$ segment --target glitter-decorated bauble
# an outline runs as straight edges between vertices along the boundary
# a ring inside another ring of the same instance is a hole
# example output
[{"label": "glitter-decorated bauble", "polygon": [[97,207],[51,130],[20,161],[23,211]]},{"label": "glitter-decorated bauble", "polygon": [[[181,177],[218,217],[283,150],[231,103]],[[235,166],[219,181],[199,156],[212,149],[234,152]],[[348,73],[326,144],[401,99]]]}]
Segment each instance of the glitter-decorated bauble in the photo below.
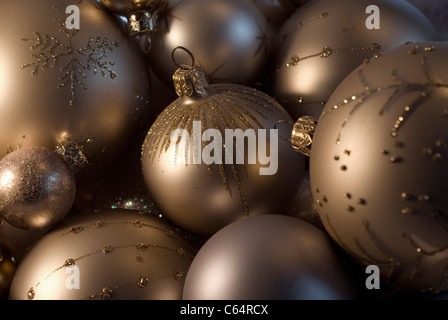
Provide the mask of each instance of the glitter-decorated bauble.
[{"label": "glitter-decorated bauble", "polygon": [[305,167],[305,158],[300,154],[295,152],[286,138],[291,136],[292,120],[288,114],[275,100],[264,93],[252,88],[235,84],[209,84],[202,69],[197,66],[192,67],[182,66],[174,75],[175,88],[179,98],[167,107],[156,120],[150,129],[143,145],[142,156],[142,168],[146,186],[154,202],[164,217],[185,230],[192,233],[209,236],[233,221],[255,215],[266,213],[283,213],[298,190]]},{"label": "glitter-decorated bauble", "polygon": [[349,265],[340,254],[330,237],[323,231],[300,219],[288,216],[266,214],[235,222],[217,232],[199,250],[192,263],[186,278],[183,294],[184,300],[341,300],[358,299],[355,278],[348,272]]},{"label": "glitter-decorated bauble", "polygon": [[54,228],[39,240],[19,264],[12,283],[9,298],[13,300],[96,300],[107,299],[130,300],[177,300],[181,298],[185,277],[196,251],[178,230],[169,224],[151,215],[142,214],[137,211],[121,209],[113,210],[112,209],[76,215]]},{"label": "glitter-decorated bauble", "polygon": [[383,282],[410,289],[435,291],[448,289],[446,266],[448,262],[448,221],[447,217],[448,207],[446,177],[448,173],[448,134],[446,130],[448,115],[448,44],[444,42],[406,43],[376,59],[370,60],[352,72],[338,87],[325,107],[315,130],[310,159],[310,173],[313,195],[321,219],[330,235],[346,250],[364,265],[376,265],[380,268]]},{"label": "glitter-decorated bauble", "polygon": [[404,0],[380,0],[375,3],[377,9],[367,8],[373,3],[368,0],[344,0],[340,1],[324,0],[309,1],[299,8],[283,25],[276,38],[268,84],[268,92],[282,104],[295,120],[304,115],[318,117],[331,94],[345,77],[365,60],[408,41],[429,41],[438,40],[437,32],[426,17],[416,8]]},{"label": "glitter-decorated bauble", "polygon": [[[210,81],[214,83],[234,83],[244,85],[254,85],[262,75],[268,59],[271,46],[269,28],[265,18],[260,9],[251,1],[229,0],[190,0],[186,1],[178,0],[162,1],[159,10],[158,28],[156,32],[150,33],[151,49],[148,55],[151,66],[159,79],[167,85],[171,85],[171,78],[177,67],[169,58],[176,47],[181,46],[185,47],[193,53],[198,63],[210,77]],[[176,57],[181,63],[190,64],[188,56],[182,63],[182,55]]]},{"label": "glitter-decorated bauble", "polygon": [[[121,160],[134,140],[137,129],[142,128],[148,108],[150,78],[146,59],[136,44],[123,33],[113,16],[96,1],[85,0],[76,2],[65,0],[52,0],[32,1],[20,0],[9,3],[1,2],[0,10],[3,14],[0,24],[0,39],[3,49],[0,55],[0,141],[0,159],[18,146],[44,146],[52,150],[70,139],[79,149],[88,162],[77,174],[79,185],[90,183],[101,177]],[[17,25],[17,16],[21,22]]]},{"label": "glitter-decorated bauble", "polygon": [[76,193],[76,183],[74,174],[66,163],[56,152],[43,147],[23,147],[5,156],[0,162],[0,217],[15,227],[23,229],[44,229],[50,227],[63,220],[69,212],[73,204]]},{"label": "glitter-decorated bauble", "polygon": [[17,268],[17,262],[13,254],[7,246],[0,241],[0,299],[4,299],[8,298],[10,286],[11,284]]}]

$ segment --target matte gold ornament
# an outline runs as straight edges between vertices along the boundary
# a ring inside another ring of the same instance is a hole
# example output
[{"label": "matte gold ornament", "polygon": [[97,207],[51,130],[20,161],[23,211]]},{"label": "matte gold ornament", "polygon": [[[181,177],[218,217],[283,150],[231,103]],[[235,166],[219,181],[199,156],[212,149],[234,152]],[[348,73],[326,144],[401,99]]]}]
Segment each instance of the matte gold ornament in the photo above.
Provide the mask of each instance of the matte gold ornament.
[{"label": "matte gold ornament", "polygon": [[183,64],[173,76],[176,91],[180,97],[168,106],[156,120],[149,131],[143,146],[142,155],[142,169],[148,192],[161,213],[170,221],[189,232],[202,235],[209,236],[231,222],[251,216],[265,213],[284,212],[298,189],[305,167],[304,157],[294,151],[286,137],[291,136],[292,120],[286,111],[272,98],[256,89],[235,84],[209,84],[202,69],[197,66],[189,67]]},{"label": "matte gold ornament", "polygon": [[164,221],[151,215],[141,214],[137,211],[121,209],[109,210],[81,214],[70,218],[42,237],[20,263],[11,285],[9,300],[99,300],[103,299],[132,300],[177,300],[181,298],[185,277],[196,251],[184,238],[180,232]]},{"label": "matte gold ornament", "polygon": [[0,162],[0,217],[12,225],[22,229],[43,229],[48,228],[63,220],[69,212],[73,204],[76,193],[76,186],[75,175],[61,157],[55,152],[44,147],[24,147],[5,156]]},{"label": "matte gold ornament", "polygon": [[336,242],[363,265],[375,265],[379,267],[382,281],[404,288],[437,292],[448,289],[446,266],[448,262],[448,221],[446,215],[448,211],[446,177],[448,173],[447,159],[448,79],[448,45],[443,42],[418,42],[404,44],[380,57],[369,60],[350,74],[338,87],[326,105],[317,125],[312,144],[310,162],[310,173],[313,196],[321,219],[326,229]]},{"label": "matte gold ornament", "polygon": [[[433,41],[438,40],[437,32],[426,17],[416,8],[404,0],[382,0],[375,3],[378,10],[378,16],[373,16],[371,11],[365,11],[372,3],[367,0],[345,0],[341,1],[317,0],[307,2],[293,13],[283,25],[275,40],[270,74],[268,83],[268,93],[279,101],[296,121],[302,115],[319,117],[329,97],[343,79],[364,61],[378,55],[407,41]],[[372,21],[379,24],[379,29],[371,28]]]},{"label": "matte gold ornament", "polygon": [[300,219],[283,215],[266,214],[235,222],[218,231],[200,248],[192,263],[186,278],[183,293],[183,299],[188,300],[341,300],[358,299],[356,279],[350,271],[349,265],[325,232]]},{"label": "matte gold ornament", "polygon": [[66,27],[70,15],[65,13],[68,6],[73,5],[73,1],[64,0],[20,1],[0,4],[0,9],[3,14],[0,24],[0,40],[3,45],[0,60],[0,158],[20,146],[43,146],[53,150],[69,139],[80,148],[89,164],[77,172],[78,183],[83,185],[95,181],[119,162],[126,153],[136,134],[146,122],[149,104],[149,72],[146,60],[135,43],[124,34],[113,16],[96,1],[85,0],[76,2],[79,12],[79,29]]}]

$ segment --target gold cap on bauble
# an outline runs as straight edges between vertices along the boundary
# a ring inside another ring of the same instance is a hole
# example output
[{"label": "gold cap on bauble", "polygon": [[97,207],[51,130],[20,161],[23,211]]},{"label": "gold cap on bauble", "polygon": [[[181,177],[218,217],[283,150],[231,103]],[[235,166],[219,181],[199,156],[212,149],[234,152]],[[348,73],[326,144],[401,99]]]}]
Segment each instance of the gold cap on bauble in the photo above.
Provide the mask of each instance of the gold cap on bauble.
[{"label": "gold cap on bauble", "polygon": [[[177,47],[173,50],[172,57],[173,61],[178,68],[173,75],[173,80],[176,93],[180,97],[186,96],[191,97],[195,95],[203,96],[207,91],[209,84],[207,77],[202,67],[194,65],[194,58],[191,52],[187,49],[183,47]],[[174,56],[175,51],[179,49],[183,49],[191,58],[192,62],[191,66],[186,65],[184,64],[180,65],[176,63]]]}]

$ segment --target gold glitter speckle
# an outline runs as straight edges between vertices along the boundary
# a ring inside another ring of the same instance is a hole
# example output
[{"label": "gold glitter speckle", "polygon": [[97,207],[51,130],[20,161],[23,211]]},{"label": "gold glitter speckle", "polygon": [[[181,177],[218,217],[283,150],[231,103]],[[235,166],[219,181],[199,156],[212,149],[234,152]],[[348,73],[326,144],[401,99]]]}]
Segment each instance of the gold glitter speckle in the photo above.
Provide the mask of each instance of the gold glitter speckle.
[{"label": "gold glitter speckle", "polygon": [[112,251],[112,247],[111,245],[107,245],[102,248],[102,253],[106,254],[111,252]]},{"label": "gold glitter speckle", "polygon": [[414,212],[414,209],[411,207],[405,207],[407,208],[403,208],[401,211],[402,214],[410,214]]},{"label": "gold glitter speckle", "polygon": [[149,281],[149,278],[142,276],[138,279],[137,284],[137,285],[139,288],[143,288],[146,287]]},{"label": "gold glitter speckle", "polygon": [[180,281],[184,279],[184,273],[182,271],[178,271],[174,273],[174,279]]},{"label": "gold glitter speckle", "polygon": [[75,265],[75,260],[71,258],[70,258],[66,260],[64,264],[64,266],[71,266]]},{"label": "gold glitter speckle", "polygon": [[27,293],[27,299],[29,300],[33,300],[35,296],[35,293],[34,288],[30,288],[28,292]]}]

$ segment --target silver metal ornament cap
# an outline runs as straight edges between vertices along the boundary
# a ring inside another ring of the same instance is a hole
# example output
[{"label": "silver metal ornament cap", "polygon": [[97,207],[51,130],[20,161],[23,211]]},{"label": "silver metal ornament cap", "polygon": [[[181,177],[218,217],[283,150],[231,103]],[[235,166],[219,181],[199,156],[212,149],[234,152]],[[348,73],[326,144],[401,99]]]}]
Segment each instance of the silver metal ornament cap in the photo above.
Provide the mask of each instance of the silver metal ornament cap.
[{"label": "silver metal ornament cap", "polygon": [[[194,58],[190,51],[183,47],[176,47],[173,51],[172,57],[174,62],[178,68],[173,75],[173,80],[176,93],[180,97],[186,96],[191,97],[195,95],[204,95],[207,91],[209,86],[209,82],[203,68],[194,64]],[[187,52],[188,55],[190,55],[192,62],[191,66],[185,65],[178,65],[175,61],[174,54],[177,49],[181,49]]]}]

